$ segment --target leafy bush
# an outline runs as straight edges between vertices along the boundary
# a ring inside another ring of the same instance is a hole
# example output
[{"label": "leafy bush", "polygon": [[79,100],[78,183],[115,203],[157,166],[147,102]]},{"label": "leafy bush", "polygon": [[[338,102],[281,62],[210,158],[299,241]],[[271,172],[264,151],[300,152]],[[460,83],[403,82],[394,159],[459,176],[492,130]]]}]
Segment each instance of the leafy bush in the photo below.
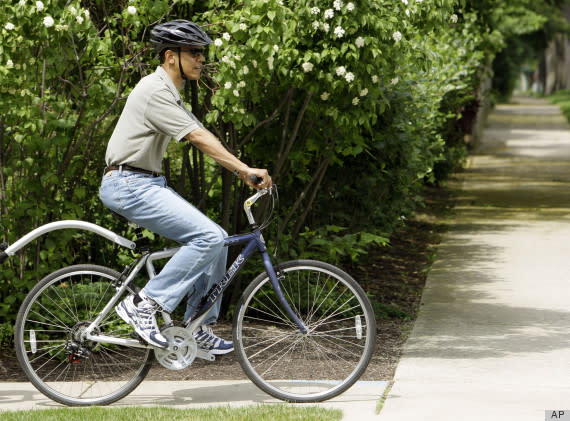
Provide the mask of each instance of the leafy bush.
[{"label": "leafy bush", "polygon": [[[463,157],[462,133],[469,131],[461,113],[476,106],[483,65],[502,47],[503,34],[513,29],[513,21],[504,19],[512,10],[524,17],[523,1],[484,2],[485,7],[467,0],[407,0],[388,2],[350,2],[343,0],[297,0],[195,1],[139,0],[115,2],[107,0],[9,0],[0,10],[0,197],[0,240],[12,243],[33,228],[57,219],[84,219],[130,236],[125,224],[104,210],[97,196],[106,144],[126,97],[138,80],[160,64],[148,47],[149,25],[184,15],[205,26],[215,42],[209,53],[212,64],[200,82],[185,85],[185,96],[194,111],[229,149],[251,165],[268,167],[282,192],[281,227],[286,257],[310,252],[313,258],[358,258],[370,243],[383,243],[391,231],[420,203],[419,188],[426,180],[436,182],[455,168]],[[25,294],[46,273],[73,262],[95,261],[117,267],[129,260],[131,253],[113,249],[92,234],[63,231],[45,236],[0,268],[0,319],[10,325]],[[229,233],[241,230],[245,224],[240,208],[248,190],[190,145],[171,143],[163,166],[170,185],[223,225]],[[529,14],[535,29],[542,21],[534,8]],[[347,229],[331,235],[330,228],[343,226]]]}]

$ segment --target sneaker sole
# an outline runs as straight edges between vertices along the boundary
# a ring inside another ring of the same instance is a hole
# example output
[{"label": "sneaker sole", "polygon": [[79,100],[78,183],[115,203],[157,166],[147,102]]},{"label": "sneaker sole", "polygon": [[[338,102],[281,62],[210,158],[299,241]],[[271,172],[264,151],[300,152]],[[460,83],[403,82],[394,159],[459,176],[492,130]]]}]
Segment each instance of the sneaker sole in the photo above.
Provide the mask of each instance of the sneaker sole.
[{"label": "sneaker sole", "polygon": [[234,351],[234,348],[230,348],[232,349],[224,350],[211,350],[207,351],[211,354],[216,355],[222,355],[230,353]]}]

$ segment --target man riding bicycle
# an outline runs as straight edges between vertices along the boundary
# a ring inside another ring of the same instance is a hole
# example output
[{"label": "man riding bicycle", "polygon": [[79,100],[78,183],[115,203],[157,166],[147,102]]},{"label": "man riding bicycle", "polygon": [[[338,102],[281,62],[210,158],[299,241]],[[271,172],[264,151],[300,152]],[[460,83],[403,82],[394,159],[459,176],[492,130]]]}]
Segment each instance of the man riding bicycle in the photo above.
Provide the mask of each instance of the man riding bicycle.
[{"label": "man riding bicycle", "polygon": [[[122,319],[133,326],[138,334],[151,345],[168,348],[168,341],[159,331],[155,316],[157,309],[173,312],[184,297],[189,296],[184,319],[190,318],[202,298],[214,283],[223,277],[226,267],[227,250],[222,243],[227,234],[223,229],[166,185],[162,172],[162,159],[170,139],[189,142],[254,188],[271,187],[272,181],[266,169],[250,168],[227,150],[215,136],[185,107],[179,92],[186,80],[199,80],[204,63],[204,49],[213,42],[197,24],[185,20],[175,20],[155,26],[151,32],[151,42],[162,63],[154,73],[141,79],[130,94],[109,142],[106,153],[106,166],[99,193],[104,205],[131,221],[160,235],[179,242],[182,246],[158,274],[149,281],[139,294],[127,297],[115,309]],[[233,343],[216,336],[208,325],[217,321],[222,300],[218,300],[194,334],[198,345],[213,354],[223,354],[233,351]],[[257,185],[251,179],[262,179]]]}]

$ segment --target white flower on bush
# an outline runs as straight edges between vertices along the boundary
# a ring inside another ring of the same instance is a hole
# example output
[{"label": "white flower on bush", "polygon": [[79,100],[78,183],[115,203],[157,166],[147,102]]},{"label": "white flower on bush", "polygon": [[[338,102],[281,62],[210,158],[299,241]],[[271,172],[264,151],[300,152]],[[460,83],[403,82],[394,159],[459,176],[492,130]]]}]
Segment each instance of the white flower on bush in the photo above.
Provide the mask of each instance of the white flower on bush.
[{"label": "white flower on bush", "polygon": [[26,4],[26,0],[20,0],[18,4],[20,5],[18,6],[24,6]]},{"label": "white flower on bush", "polygon": [[365,42],[364,38],[359,36],[356,40],[355,43],[358,48],[362,48],[365,44]]},{"label": "white flower on bush", "polygon": [[224,34],[223,32],[222,38],[226,40],[226,41],[230,41],[231,38],[229,33],[225,32]]},{"label": "white flower on bush", "polygon": [[408,5],[408,0],[402,0],[402,2],[406,5]]},{"label": "white flower on bush", "polygon": [[77,13],[77,11],[75,7],[73,6],[71,6],[70,5],[69,10],[72,15],[76,15]]},{"label": "white flower on bush", "polygon": [[392,79],[391,78],[391,83],[392,85],[396,85],[399,81],[399,79],[400,78],[396,77]]},{"label": "white flower on bush", "polygon": [[373,83],[377,83],[378,81],[378,77],[377,75],[373,75],[371,79]]},{"label": "white flower on bush", "polygon": [[267,63],[268,61],[268,66],[269,70],[273,70],[274,58],[275,57],[271,56],[269,58],[268,56]]},{"label": "white flower on bush", "polygon": [[232,82],[229,81],[225,83],[224,86],[225,89],[231,89],[232,87]]},{"label": "white flower on bush", "polygon": [[345,32],[345,30],[340,26],[336,26],[334,30],[334,34],[335,34],[337,38],[342,38],[344,36]]},{"label": "white flower on bush", "polygon": [[242,88],[246,86],[246,82],[244,81],[240,81],[237,85],[238,88]]},{"label": "white flower on bush", "polygon": [[87,18],[91,17],[90,16],[90,14],[89,10],[85,10],[84,13]]},{"label": "white flower on bush", "polygon": [[452,23],[457,23],[458,21],[458,16],[456,14],[452,14],[450,18]]},{"label": "white flower on bush", "polygon": [[240,23],[239,28],[241,29],[239,30],[245,31],[247,29],[247,25],[244,23]]},{"label": "white flower on bush", "polygon": [[309,72],[313,70],[314,66],[312,63],[308,62],[304,62],[302,65],[304,72]]},{"label": "white flower on bush", "polygon": [[333,9],[326,9],[324,13],[324,18],[327,19],[332,19],[334,17],[334,13]]},{"label": "white flower on bush", "polygon": [[239,92],[236,88],[234,91],[233,89],[233,95],[237,97],[239,97]]},{"label": "white flower on bush", "polygon": [[353,97],[352,104],[356,106],[360,101],[358,97],[355,97],[354,99]]},{"label": "white flower on bush", "polygon": [[348,11],[353,11],[355,7],[355,5],[351,2],[349,3],[348,3],[346,7]]},{"label": "white flower on bush", "polygon": [[312,26],[314,30],[316,30],[320,27],[320,23],[319,22],[315,20],[314,22],[313,20]]},{"label": "white flower on bush", "polygon": [[244,75],[247,75],[249,73],[249,69],[248,66],[243,66],[242,71]]},{"label": "white flower on bush", "polygon": [[323,92],[320,97],[322,99],[320,100],[327,101],[330,96],[331,95],[327,92]]},{"label": "white flower on bush", "polygon": [[342,10],[343,4],[342,0],[335,0],[333,3],[333,7],[338,11]]},{"label": "white flower on bush", "polygon": [[14,66],[14,64],[12,60],[10,59],[8,59],[6,63],[6,67],[9,68],[13,68]]},{"label": "white flower on bush", "polygon": [[137,10],[135,6],[128,6],[127,11],[130,15],[135,15],[137,12]]},{"label": "white flower on bush", "polygon": [[252,60],[251,62],[254,68],[258,68],[257,67],[258,64],[256,60]]},{"label": "white flower on bush", "polygon": [[345,80],[349,83],[351,83],[355,78],[354,74],[351,72],[347,72],[345,76]]},{"label": "white flower on bush", "polygon": [[50,16],[46,16],[43,20],[43,22],[44,26],[48,27],[48,28],[53,26],[55,22],[54,23],[54,19]]},{"label": "white flower on bush", "polygon": [[76,20],[78,24],[82,24],[84,22],[84,18],[83,17],[79,15],[80,16],[76,16]]},{"label": "white flower on bush", "polygon": [[320,12],[320,8],[318,7],[312,7],[310,10],[311,15],[318,15]]},{"label": "white flower on bush", "polygon": [[42,11],[44,9],[44,5],[42,1],[36,1],[36,7],[38,11]]},{"label": "white flower on bush", "polygon": [[328,33],[330,28],[330,25],[327,23],[323,23],[322,28],[324,32]]},{"label": "white flower on bush", "polygon": [[274,45],[273,48],[274,51],[277,52],[279,51],[279,47],[278,45]]},{"label": "white flower on bush", "polygon": [[13,23],[9,22],[8,21],[5,25],[5,29],[9,31],[15,29],[15,27]]},{"label": "white flower on bush", "polygon": [[215,38],[214,44],[216,47],[220,47],[224,44],[223,43],[222,39],[218,38],[216,40]]},{"label": "white flower on bush", "polygon": [[359,94],[362,97],[366,96],[368,94],[368,90],[369,89],[365,88],[361,90]]},{"label": "white flower on bush", "polygon": [[343,76],[346,72],[346,68],[343,66],[341,66],[336,68],[336,72],[337,76]]},{"label": "white flower on bush", "polygon": [[402,39],[402,35],[399,31],[395,31],[397,32],[394,32],[392,36],[394,40],[394,41],[398,42]]},{"label": "white flower on bush", "polygon": [[410,16],[410,11],[411,10],[407,9],[406,8],[405,13],[409,18]]}]

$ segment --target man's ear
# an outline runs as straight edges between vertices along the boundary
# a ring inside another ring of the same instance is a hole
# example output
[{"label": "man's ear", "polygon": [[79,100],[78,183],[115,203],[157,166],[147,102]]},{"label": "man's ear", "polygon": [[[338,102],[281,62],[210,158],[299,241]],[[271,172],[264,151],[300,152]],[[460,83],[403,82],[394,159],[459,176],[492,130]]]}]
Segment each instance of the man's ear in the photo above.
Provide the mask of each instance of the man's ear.
[{"label": "man's ear", "polygon": [[165,63],[174,64],[175,60],[176,52],[172,51],[174,50],[167,49],[165,52]]}]

